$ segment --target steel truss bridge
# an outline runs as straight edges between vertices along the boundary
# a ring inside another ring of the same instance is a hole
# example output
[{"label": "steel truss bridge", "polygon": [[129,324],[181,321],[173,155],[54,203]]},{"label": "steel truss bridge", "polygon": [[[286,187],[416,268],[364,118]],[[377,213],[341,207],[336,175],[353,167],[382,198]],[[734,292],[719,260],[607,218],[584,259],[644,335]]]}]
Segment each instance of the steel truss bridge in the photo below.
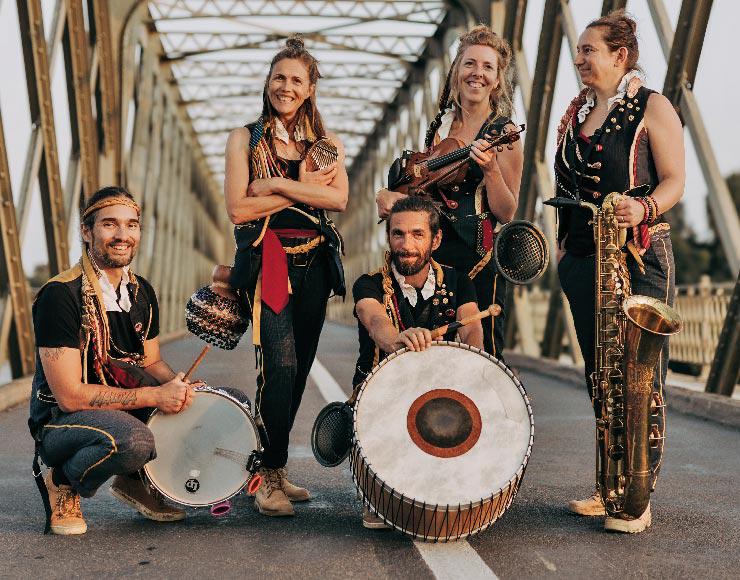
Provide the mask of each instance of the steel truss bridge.
[{"label": "steel truss bridge", "polygon": [[[157,289],[161,304],[163,332],[175,332],[183,326],[182,306],[193,290],[208,281],[213,264],[231,261],[233,245],[222,194],[224,144],[229,131],[259,116],[261,92],[269,61],[287,35],[299,31],[321,64],[320,107],[327,126],[337,132],[346,144],[351,193],[348,210],[335,218],[346,240],[346,273],[349,281],[380,264],[386,236],[377,222],[374,193],[385,183],[387,168],[402,149],[417,149],[428,123],[437,112],[437,98],[460,31],[477,22],[490,23],[514,48],[514,83],[527,127],[524,150],[525,160],[518,217],[537,222],[554,243],[554,212],[542,212],[541,200],[552,197],[553,183],[546,152],[561,51],[575,52],[577,29],[569,0],[543,0],[529,17],[541,22],[534,70],[530,69],[524,38],[528,0],[411,1],[271,0],[0,0],[0,16],[12,19],[27,86],[18,79],[14,97],[22,99],[30,116],[28,135],[8,135],[0,118],[0,360],[9,364],[14,378],[31,374],[34,362],[31,310],[32,292],[24,269],[22,245],[44,241],[51,276],[67,268],[80,250],[76,249],[79,206],[101,185],[124,184],[142,203],[144,236],[136,267]],[[662,0],[646,0],[655,30],[667,65],[662,91],[674,104],[692,140],[706,185],[712,222],[732,273],[740,271],[740,227],[729,189],[720,171],[693,89],[713,1],[683,0],[675,29]],[[677,305],[687,322],[685,334],[673,344],[678,359],[704,366],[709,391],[731,395],[738,373],[738,284],[716,287],[705,284],[681,292]],[[511,291],[507,335],[508,346],[530,355],[557,358],[564,352],[579,362],[575,331],[551,262],[543,288],[516,287]],[[329,315],[338,320],[351,320],[351,304],[332,301]],[[9,145],[14,139],[26,147],[22,163],[9,164]],[[34,198],[40,202],[43,226],[32,226]],[[627,5],[626,0],[604,0],[601,13]],[[61,76],[62,91],[54,80]]]}]

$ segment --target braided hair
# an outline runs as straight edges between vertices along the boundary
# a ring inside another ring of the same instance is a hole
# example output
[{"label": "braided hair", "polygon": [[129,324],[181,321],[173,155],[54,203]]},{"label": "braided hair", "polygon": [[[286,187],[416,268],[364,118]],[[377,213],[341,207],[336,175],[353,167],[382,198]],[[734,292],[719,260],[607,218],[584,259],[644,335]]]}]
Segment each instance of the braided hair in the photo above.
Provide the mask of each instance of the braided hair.
[{"label": "braided hair", "polygon": [[498,85],[492,92],[490,96],[490,107],[497,115],[510,116],[513,108],[512,97],[512,88],[509,71],[512,53],[509,43],[492,31],[490,27],[481,24],[474,27],[460,37],[457,52],[446,78],[445,83],[438,102],[439,111],[430,124],[425,137],[425,147],[430,147],[438,130],[441,125],[443,116],[450,107],[454,107],[456,116],[460,115],[461,108],[456,81],[458,74],[461,60],[467,48],[478,45],[491,47],[498,54]]}]

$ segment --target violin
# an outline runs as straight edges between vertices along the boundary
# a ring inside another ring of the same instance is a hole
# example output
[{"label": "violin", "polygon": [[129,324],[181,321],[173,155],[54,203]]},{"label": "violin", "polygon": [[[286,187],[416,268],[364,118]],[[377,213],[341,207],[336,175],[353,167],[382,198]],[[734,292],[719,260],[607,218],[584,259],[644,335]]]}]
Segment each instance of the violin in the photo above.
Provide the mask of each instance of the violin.
[{"label": "violin", "polygon": [[[471,161],[470,154],[472,145],[462,146],[464,142],[449,136],[436,145],[423,152],[404,151],[400,157],[394,161],[389,170],[388,179],[389,189],[409,195],[429,195],[432,187],[462,182],[464,179]],[[513,143],[520,139],[520,135],[526,127],[522,123],[517,129],[499,133],[494,131],[485,135],[484,139],[490,144],[483,151],[496,147],[498,151],[502,151],[504,146],[511,148]]]}]

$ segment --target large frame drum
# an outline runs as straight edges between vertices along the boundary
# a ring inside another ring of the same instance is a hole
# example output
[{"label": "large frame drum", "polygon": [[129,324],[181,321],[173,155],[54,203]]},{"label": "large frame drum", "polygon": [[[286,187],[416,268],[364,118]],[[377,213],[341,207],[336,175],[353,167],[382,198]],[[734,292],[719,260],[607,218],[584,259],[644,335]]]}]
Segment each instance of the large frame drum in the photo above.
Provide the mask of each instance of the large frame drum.
[{"label": "large frame drum", "polygon": [[532,411],[523,385],[505,364],[479,349],[455,342],[440,341],[420,353],[402,349],[390,355],[374,368],[361,386],[354,409],[354,437],[350,459],[353,479],[365,503],[390,526],[415,538],[434,541],[456,540],[479,532],[491,526],[510,505],[518,490],[532,449],[534,430]]},{"label": "large frame drum", "polygon": [[195,389],[192,405],[186,410],[176,414],[165,414],[155,411],[146,424],[154,435],[157,457],[143,466],[145,474],[150,484],[168,498],[176,503],[193,507],[211,506],[226,501],[241,491],[247,484],[251,476],[250,468],[261,451],[259,434],[246,402],[239,400],[224,390],[208,387],[200,387]]}]

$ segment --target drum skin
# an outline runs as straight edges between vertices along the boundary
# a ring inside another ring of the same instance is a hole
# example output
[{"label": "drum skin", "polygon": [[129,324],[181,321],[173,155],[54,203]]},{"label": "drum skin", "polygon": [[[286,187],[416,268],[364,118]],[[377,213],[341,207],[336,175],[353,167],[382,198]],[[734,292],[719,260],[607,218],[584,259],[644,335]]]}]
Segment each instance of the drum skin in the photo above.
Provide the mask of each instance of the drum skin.
[{"label": "drum skin", "polygon": [[365,502],[391,526],[413,537],[433,541],[457,540],[476,533],[492,525],[510,505],[520,485],[532,448],[534,429],[531,407],[523,387],[507,366],[483,351],[460,343],[441,341],[421,353],[404,349],[390,355],[373,370],[361,386],[354,412],[354,439],[350,458],[353,478]]},{"label": "drum skin", "polygon": [[175,414],[165,414],[155,411],[147,423],[154,436],[157,457],[143,467],[149,482],[166,497],[179,504],[195,507],[210,506],[226,500],[241,491],[250,477],[246,465],[253,452],[261,451],[257,428],[245,404],[216,387],[196,388],[191,406],[185,411]]}]

